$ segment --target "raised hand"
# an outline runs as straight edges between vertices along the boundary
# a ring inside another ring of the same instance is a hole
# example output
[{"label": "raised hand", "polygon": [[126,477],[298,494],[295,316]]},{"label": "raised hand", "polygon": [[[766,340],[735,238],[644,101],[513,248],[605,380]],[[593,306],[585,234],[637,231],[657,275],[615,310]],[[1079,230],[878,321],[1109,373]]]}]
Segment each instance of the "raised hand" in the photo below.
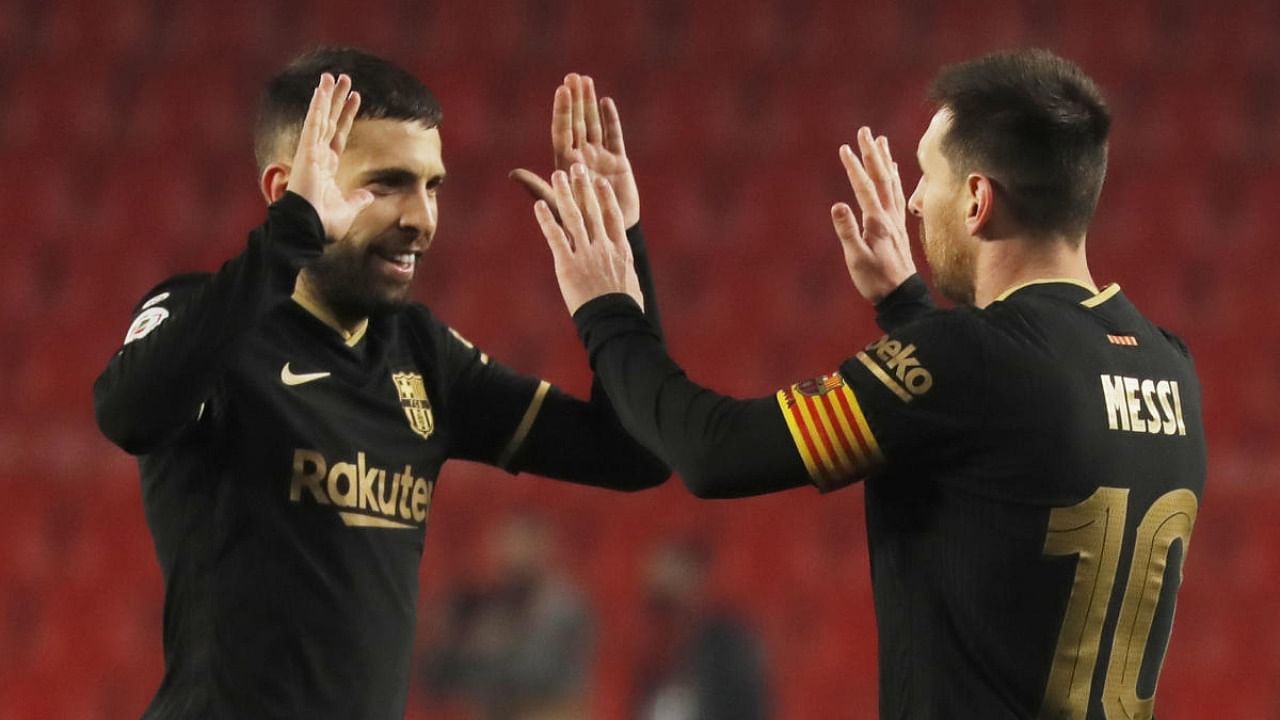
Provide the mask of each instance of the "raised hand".
[{"label": "raised hand", "polygon": [[344,74],[336,78],[325,72],[316,88],[302,126],[286,189],[305,198],[316,211],[324,227],[326,242],[345,236],[357,214],[375,200],[371,192],[361,189],[344,192],[336,181],[340,158],[345,149],[360,103],[360,94],[351,91],[351,78]]},{"label": "raised hand", "polygon": [[[626,153],[620,117],[615,102],[607,97],[598,101],[592,77],[570,73],[557,89],[554,97],[551,131],[556,170],[567,171],[575,162],[585,165],[593,178],[602,177],[612,185],[623,216],[624,227],[629,228],[640,220],[639,193],[631,166]],[[530,170],[518,169],[511,172],[512,178],[524,186],[535,197],[555,206],[555,197],[551,186]]]},{"label": "raised hand", "polygon": [[559,170],[553,174],[551,188],[559,219],[547,201],[539,199],[535,204],[535,215],[553,254],[556,274],[566,306],[571,315],[591,299],[610,293],[627,293],[643,310],[644,305],[630,245],[626,237],[626,226],[621,207],[612,185],[603,177],[591,178],[583,164],[574,164],[569,174]]},{"label": "raised hand", "polygon": [[833,224],[842,246],[847,269],[859,293],[873,303],[879,302],[916,271],[906,227],[906,203],[897,165],[892,159],[887,138],[882,136],[874,140],[870,130],[864,127],[859,130],[857,138],[862,157],[861,162],[848,145],[841,146],[839,154],[861,212],[861,227],[848,203],[837,203],[831,209]]}]

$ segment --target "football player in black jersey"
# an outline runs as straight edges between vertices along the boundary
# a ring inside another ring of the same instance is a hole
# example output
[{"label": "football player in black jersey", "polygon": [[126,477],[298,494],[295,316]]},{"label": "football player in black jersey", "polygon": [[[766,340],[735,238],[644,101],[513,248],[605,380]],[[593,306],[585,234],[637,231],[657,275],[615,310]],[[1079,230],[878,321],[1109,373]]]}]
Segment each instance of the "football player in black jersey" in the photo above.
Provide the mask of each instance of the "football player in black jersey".
[{"label": "football player in black jersey", "polygon": [[[251,234],[245,249],[215,273],[173,277],[143,296],[123,344],[94,385],[96,415],[105,436],[139,458],[146,514],[165,579],[165,675],[146,718],[401,718],[406,704],[421,553],[436,478],[442,463],[456,457],[617,490],[637,490],[663,483],[670,470],[624,432],[598,383],[586,402],[495,362],[407,294],[437,227],[437,190],[444,179],[437,101],[417,78],[384,60],[353,49],[321,49],[290,64],[266,89],[255,137],[263,195],[270,204],[266,223]],[[554,183],[564,193],[593,194],[592,178],[617,186],[628,236],[626,283],[657,320],[639,228],[639,203],[613,103],[597,104],[591,79],[571,74],[555,94],[552,135],[559,166]],[[525,177],[525,185],[546,193],[545,184]]]},{"label": "football player in black jersey", "polygon": [[[1043,50],[990,55],[943,69],[932,86],[937,110],[917,149],[922,178],[908,202],[886,139],[859,130],[860,160],[847,145],[839,150],[861,213],[840,202],[831,212],[854,286],[874,304],[884,334],[830,373],[785,387],[773,396],[743,400],[724,397],[691,382],[666,353],[660,336],[620,278],[627,238],[608,197],[603,207],[558,193],[559,226],[544,203],[535,212],[554,256],[558,278],[595,370],[628,430],[675,468],[696,495],[722,498],[773,492],[812,483],[826,492],[863,479],[879,640],[880,716],[887,718],[1149,718],[1170,634],[1181,573],[1205,479],[1205,450],[1198,379],[1184,343],[1146,319],[1114,284],[1098,288],[1086,262],[1085,237],[1104,179],[1110,115],[1096,85],[1074,65]],[[938,288],[959,306],[935,310],[911,260],[905,211],[921,220],[921,240]]]}]

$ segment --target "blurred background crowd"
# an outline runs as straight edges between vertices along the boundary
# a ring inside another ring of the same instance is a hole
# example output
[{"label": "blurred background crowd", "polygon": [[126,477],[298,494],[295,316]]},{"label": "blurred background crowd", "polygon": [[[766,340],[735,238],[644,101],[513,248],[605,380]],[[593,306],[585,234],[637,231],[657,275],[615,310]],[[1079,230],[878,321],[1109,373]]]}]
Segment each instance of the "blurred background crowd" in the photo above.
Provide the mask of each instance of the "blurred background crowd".
[{"label": "blurred background crowd", "polygon": [[[1202,374],[1211,466],[1156,708],[1161,718],[1280,718],[1280,444],[1271,424],[1280,395],[1276,268],[1280,265],[1280,5],[1272,0],[985,0],[734,0],[630,2],[591,0],[219,0],[2,0],[0,21],[0,379],[0,718],[137,718],[161,678],[162,583],[143,518],[135,463],[99,436],[92,420],[90,384],[121,341],[132,307],[155,282],[176,271],[217,268],[262,218],[249,135],[261,82],[291,57],[318,44],[359,44],[415,71],[442,100],[446,183],[439,230],[415,294],[494,357],[583,394],[590,375],[555,285],[550,258],[524,194],[505,177],[514,166],[549,171],[551,94],[566,71],[588,72],[618,103],[642,195],[642,213],[671,349],[694,377],[722,391],[754,396],[827,371],[879,334],[844,272],[827,208],[851,196],[835,151],[864,123],[890,136],[909,187],[919,175],[910,154],[930,115],[922,94],[940,64],[1001,48],[1039,44],[1074,59],[1104,87],[1114,113],[1110,171],[1088,245],[1097,281],[1119,282],[1146,314],[1188,340]],[[434,500],[421,576],[420,647],[409,718],[632,718],[644,720],[874,718],[875,639],[860,487],[821,497],[809,489],[730,504],[695,500],[677,483],[626,497],[459,463],[446,466]]]}]

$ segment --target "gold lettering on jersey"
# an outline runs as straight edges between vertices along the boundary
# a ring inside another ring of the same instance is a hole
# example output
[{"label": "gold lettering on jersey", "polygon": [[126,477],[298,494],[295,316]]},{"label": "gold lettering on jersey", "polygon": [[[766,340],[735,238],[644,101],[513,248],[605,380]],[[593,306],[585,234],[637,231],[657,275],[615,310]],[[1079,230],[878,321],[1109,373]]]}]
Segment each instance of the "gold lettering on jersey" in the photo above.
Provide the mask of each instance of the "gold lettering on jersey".
[{"label": "gold lettering on jersey", "polygon": [[314,451],[302,450],[295,450],[293,465],[293,472],[290,490],[290,501],[295,502],[300,502],[301,494],[304,488],[310,492],[313,500],[321,504],[330,504],[327,493],[322,486],[325,477],[326,467],[326,462],[322,454]]},{"label": "gold lettering on jersey", "polygon": [[1186,435],[1178,381],[1144,379],[1115,375],[1101,375],[1104,404],[1106,408],[1109,429],[1121,431],[1159,435]]},{"label": "gold lettering on jersey", "polygon": [[320,452],[295,448],[290,486],[290,502],[302,503],[305,495],[318,505],[334,505],[341,509],[338,513],[345,525],[352,527],[411,528],[420,527],[426,520],[434,488],[434,481],[415,476],[410,465],[405,465],[402,471],[391,474],[387,469],[370,465],[365,452],[358,452],[355,464],[348,461],[330,463]]},{"label": "gold lettering on jersey", "polygon": [[358,485],[356,465],[348,462],[341,462],[332,466],[328,475],[328,490],[330,498],[337,506],[349,508],[358,506]]},{"label": "gold lettering on jersey", "polygon": [[857,354],[857,359],[872,372],[874,376],[899,397],[907,402],[928,392],[932,387],[933,379],[931,374],[914,355],[916,348],[913,343],[904,345],[901,341],[891,339],[885,335],[868,347],[866,351]]},{"label": "gold lettering on jersey", "polygon": [[434,430],[434,416],[422,376],[417,373],[403,372],[392,374],[392,379],[403,407],[410,426],[414,431],[425,439],[430,437]]}]

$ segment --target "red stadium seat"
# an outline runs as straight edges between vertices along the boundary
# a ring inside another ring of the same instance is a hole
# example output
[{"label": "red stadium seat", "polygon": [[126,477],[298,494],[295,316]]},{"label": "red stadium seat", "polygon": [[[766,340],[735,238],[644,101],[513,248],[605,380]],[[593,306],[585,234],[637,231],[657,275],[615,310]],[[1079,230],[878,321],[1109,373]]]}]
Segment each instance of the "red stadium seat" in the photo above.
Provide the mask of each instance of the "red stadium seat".
[{"label": "red stadium seat", "polygon": [[122,60],[150,41],[157,28],[160,13],[153,6],[129,0],[81,0],[77,2],[51,3],[43,6],[44,12],[33,41],[38,51],[51,57],[64,56],[76,58],[83,67]]},{"label": "red stadium seat", "polygon": [[[202,63],[210,67],[239,62],[251,84],[263,78],[247,76],[255,69],[251,63],[261,61],[283,62],[286,58],[270,56],[282,48],[305,46],[305,39],[297,36],[295,20],[282,5],[244,0],[223,0],[217,3],[183,2],[167,6],[160,28],[153,40],[153,52],[149,58],[154,66],[162,66],[172,61]],[[269,68],[258,68],[260,74]]]},{"label": "red stadium seat", "polygon": [[123,116],[123,141],[127,151],[180,154],[198,149],[210,157],[229,156],[251,157],[252,148],[251,135],[257,90],[244,76],[243,65],[234,61],[212,65],[202,58],[168,63],[152,66],[140,77],[138,87]]},{"label": "red stadium seat", "polygon": [[790,11],[793,4],[787,4],[788,11],[784,16],[784,24],[797,23],[784,30],[806,68],[813,68],[819,73],[870,79],[883,73],[883,57],[898,57],[898,50],[911,44],[922,48],[928,42],[917,34],[909,6],[890,0],[851,3],[838,0],[815,0],[808,3],[798,3],[795,11]]},{"label": "red stadium seat", "polygon": [[116,108],[120,102],[119,89],[113,80],[122,67],[117,61],[85,62],[83,58],[72,55],[37,56],[23,59],[6,85],[7,96],[11,99],[0,118],[0,148],[21,149],[46,153],[50,156],[75,157],[91,156],[113,146]]}]

